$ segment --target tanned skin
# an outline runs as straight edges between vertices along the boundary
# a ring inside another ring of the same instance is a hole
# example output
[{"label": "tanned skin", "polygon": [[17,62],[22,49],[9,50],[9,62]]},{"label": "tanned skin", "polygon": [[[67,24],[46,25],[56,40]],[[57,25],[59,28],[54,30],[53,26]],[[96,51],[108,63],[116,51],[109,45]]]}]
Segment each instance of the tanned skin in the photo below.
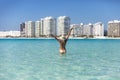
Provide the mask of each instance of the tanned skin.
[{"label": "tanned skin", "polygon": [[64,39],[62,39],[54,35],[51,36],[53,37],[59,42],[60,46],[60,52],[61,54],[65,54],[66,52],[66,44],[70,35],[73,28],[71,28],[66,36],[64,36]]}]

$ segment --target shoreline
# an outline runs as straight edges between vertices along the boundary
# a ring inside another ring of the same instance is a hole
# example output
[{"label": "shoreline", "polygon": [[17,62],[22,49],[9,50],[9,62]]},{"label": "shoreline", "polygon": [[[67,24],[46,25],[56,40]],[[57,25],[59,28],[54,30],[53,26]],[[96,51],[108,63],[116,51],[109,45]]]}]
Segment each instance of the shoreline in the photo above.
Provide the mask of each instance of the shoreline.
[{"label": "shoreline", "polygon": [[[116,38],[110,37],[101,37],[91,38],[79,37],[71,37],[68,39],[76,39],[74,40],[79,39],[120,39],[120,37]],[[17,37],[12,38],[0,37],[0,39],[55,39],[53,38],[29,38]]]}]

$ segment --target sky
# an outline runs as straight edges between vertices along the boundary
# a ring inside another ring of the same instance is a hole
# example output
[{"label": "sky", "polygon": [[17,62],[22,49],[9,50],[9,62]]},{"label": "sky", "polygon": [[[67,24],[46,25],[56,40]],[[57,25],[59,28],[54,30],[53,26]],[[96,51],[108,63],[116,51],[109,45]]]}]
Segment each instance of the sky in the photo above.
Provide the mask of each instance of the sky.
[{"label": "sky", "polygon": [[20,26],[20,23],[27,21],[35,21],[39,20],[48,16],[53,16],[51,17],[57,18],[60,16],[67,16],[71,18],[71,24],[77,24],[84,23],[84,24],[100,22],[104,23],[105,27],[106,30],[107,28],[107,22],[111,20],[120,20],[120,0],[0,0],[0,31],[11,30],[19,30]]}]

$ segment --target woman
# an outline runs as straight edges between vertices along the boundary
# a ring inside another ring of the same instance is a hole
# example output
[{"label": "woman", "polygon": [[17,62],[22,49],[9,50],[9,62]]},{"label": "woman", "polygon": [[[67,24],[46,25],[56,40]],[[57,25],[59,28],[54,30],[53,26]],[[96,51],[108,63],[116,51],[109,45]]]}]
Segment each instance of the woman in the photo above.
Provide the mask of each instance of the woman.
[{"label": "woman", "polygon": [[63,35],[59,37],[54,36],[56,35],[51,35],[59,42],[60,46],[60,50],[59,50],[61,54],[65,54],[66,52],[66,44],[70,35],[73,28],[72,27],[66,36]]}]

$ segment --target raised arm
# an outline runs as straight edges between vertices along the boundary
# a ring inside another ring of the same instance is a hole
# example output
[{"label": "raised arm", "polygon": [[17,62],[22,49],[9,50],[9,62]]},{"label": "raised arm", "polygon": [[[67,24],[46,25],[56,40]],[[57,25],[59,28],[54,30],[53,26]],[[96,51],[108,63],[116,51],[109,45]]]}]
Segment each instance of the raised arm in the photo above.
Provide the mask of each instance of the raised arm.
[{"label": "raised arm", "polygon": [[52,38],[53,36],[58,42],[59,40],[56,36],[52,34]]},{"label": "raised arm", "polygon": [[71,28],[68,33],[66,39],[67,41],[69,37],[73,28]]}]

